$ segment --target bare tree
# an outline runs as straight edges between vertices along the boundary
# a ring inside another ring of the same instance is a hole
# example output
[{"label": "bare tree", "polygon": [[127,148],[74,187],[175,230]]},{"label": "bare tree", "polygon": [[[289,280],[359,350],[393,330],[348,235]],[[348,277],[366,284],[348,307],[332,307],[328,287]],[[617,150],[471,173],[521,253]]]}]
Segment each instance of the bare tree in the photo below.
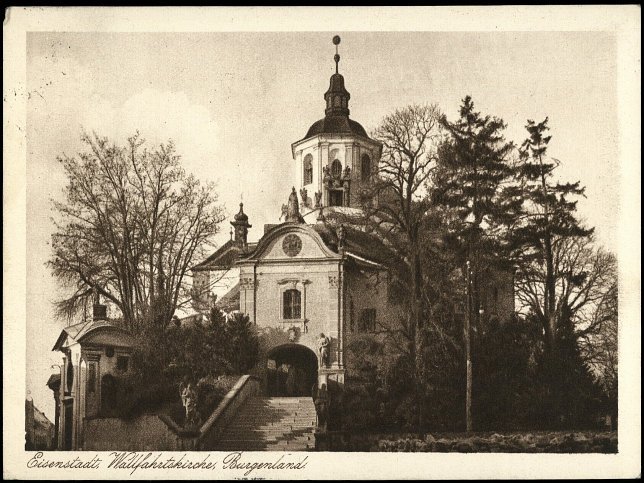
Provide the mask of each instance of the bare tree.
[{"label": "bare tree", "polygon": [[103,296],[120,311],[124,327],[135,332],[148,328],[163,332],[177,309],[190,301],[186,275],[196,259],[202,256],[202,250],[211,243],[224,217],[212,185],[204,185],[183,170],[172,142],[149,150],[144,147],[144,141],[138,134],[128,139],[127,147],[120,147],[99,136],[83,134],[82,139],[88,149],[77,157],[58,157],[67,177],[64,202],[54,202],[56,231],[52,236],[53,255],[48,264],[57,278],[74,290],[70,296],[57,302],[58,315],[71,317],[79,311],[94,291]]},{"label": "bare tree", "polygon": [[552,277],[554,289],[551,298],[555,313],[555,320],[570,320],[575,328],[575,333],[578,338],[590,338],[601,331],[607,316],[613,317],[607,305],[616,291],[617,269],[614,255],[602,249],[594,247],[592,237],[575,238],[564,236],[552,238],[553,265],[551,270],[538,260],[530,260],[519,264],[519,275],[516,282],[516,293],[520,311],[533,313],[541,320],[548,320],[544,303],[547,287],[546,280]]},{"label": "bare tree", "polygon": [[381,123],[373,133],[373,137],[384,144],[377,175],[366,198],[379,200],[376,204],[367,204],[365,212],[370,222],[375,222],[377,231],[405,262],[409,279],[410,295],[409,306],[410,318],[407,332],[412,340],[415,329],[421,326],[422,288],[421,240],[423,223],[429,204],[426,188],[428,180],[435,166],[440,129],[440,113],[436,105],[414,105],[396,111],[383,119]]},{"label": "bare tree", "polygon": [[[425,220],[430,201],[427,192],[428,180],[435,166],[440,135],[440,113],[436,105],[414,105],[398,110],[384,118],[371,136],[384,145],[377,173],[363,192],[365,221],[391,250],[393,255],[390,265],[397,281],[407,289],[401,292],[408,307],[408,316],[406,320],[395,320],[389,326],[380,328],[389,334],[389,339],[397,343],[415,367],[421,363],[417,359],[418,331],[423,321],[423,278],[422,261]],[[419,371],[414,371],[417,400],[420,396]],[[419,425],[422,425],[422,416],[419,412]]]}]

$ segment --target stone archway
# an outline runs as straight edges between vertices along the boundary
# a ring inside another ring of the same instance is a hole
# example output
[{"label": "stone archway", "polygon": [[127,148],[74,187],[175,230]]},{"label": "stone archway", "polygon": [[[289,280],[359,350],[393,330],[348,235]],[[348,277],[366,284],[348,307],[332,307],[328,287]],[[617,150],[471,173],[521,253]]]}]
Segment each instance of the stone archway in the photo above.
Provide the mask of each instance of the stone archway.
[{"label": "stone archway", "polygon": [[312,387],[317,384],[318,361],[314,352],[306,346],[290,343],[273,348],[268,354],[266,387],[268,396],[293,397],[312,397]]}]

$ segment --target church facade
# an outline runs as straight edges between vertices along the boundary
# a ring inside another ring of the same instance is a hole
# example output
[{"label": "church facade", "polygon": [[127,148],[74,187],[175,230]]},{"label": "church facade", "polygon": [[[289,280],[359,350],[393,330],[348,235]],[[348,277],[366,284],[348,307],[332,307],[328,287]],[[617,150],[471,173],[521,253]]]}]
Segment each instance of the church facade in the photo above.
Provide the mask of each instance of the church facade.
[{"label": "church facade", "polygon": [[[238,277],[238,284],[217,300],[234,301],[237,310],[248,315],[259,331],[263,358],[261,363],[266,369],[266,390],[269,395],[311,395],[313,384],[344,386],[346,367],[344,348],[348,337],[357,332],[375,332],[383,318],[402,316],[401,309],[388,298],[388,274],[382,260],[388,250],[382,243],[350,223],[352,217],[361,217],[361,196],[376,172],[382,149],[381,143],[370,138],[363,127],[349,117],[349,93],[345,88],[343,76],[338,72],[339,55],[335,54],[336,72],[331,76],[329,90],[324,94],[325,106],[324,117],[311,125],[304,137],[292,144],[294,168],[293,185],[287,203],[282,207],[283,223],[265,226],[265,232],[257,243],[248,243],[249,222],[242,206],[232,222],[236,236],[192,270],[200,306],[213,299],[214,281],[229,277]],[[294,382],[286,387],[282,382],[294,373]]]}]

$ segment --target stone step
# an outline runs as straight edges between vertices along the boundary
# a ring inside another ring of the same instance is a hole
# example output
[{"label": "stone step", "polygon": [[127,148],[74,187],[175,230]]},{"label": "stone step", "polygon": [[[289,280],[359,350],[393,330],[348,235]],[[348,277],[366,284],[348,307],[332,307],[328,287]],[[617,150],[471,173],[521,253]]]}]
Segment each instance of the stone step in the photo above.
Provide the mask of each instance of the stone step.
[{"label": "stone step", "polygon": [[222,433],[220,439],[215,445],[214,450],[279,451],[302,451],[313,450],[315,445],[314,432],[316,421],[316,413],[312,398],[308,397],[254,397],[247,400],[234,419]]},{"label": "stone step", "polygon": [[251,413],[265,413],[272,412],[292,414],[297,413],[311,413],[316,411],[314,406],[309,407],[301,406],[296,406],[291,408],[261,407],[256,407],[248,406],[244,408],[244,410]]},{"label": "stone step", "polygon": [[294,423],[316,421],[316,415],[289,416],[275,417],[275,415],[264,415],[264,416],[240,414],[237,419],[239,421],[243,421],[260,424],[279,424]]},{"label": "stone step", "polygon": [[291,426],[265,426],[245,425],[241,425],[229,426],[225,431],[228,433],[248,431],[255,431],[265,433],[283,433],[297,431],[299,432],[308,430],[315,429],[315,424],[307,424],[309,425]]},{"label": "stone step", "polygon": [[267,427],[245,426],[241,426],[229,427],[230,430],[224,431],[229,434],[250,432],[253,431],[259,434],[282,434],[291,432],[298,433],[314,430],[316,426],[310,425],[309,426],[293,427]]},{"label": "stone step", "polygon": [[300,435],[296,436],[285,434],[268,435],[262,434],[255,434],[242,433],[238,434],[227,434],[225,440],[232,441],[258,441],[271,442],[286,441],[290,442],[299,441],[307,442],[314,441],[314,437],[313,433],[305,436]]},{"label": "stone step", "polygon": [[247,411],[242,410],[240,413],[247,417],[263,418],[270,417],[277,418],[275,417],[284,418],[298,418],[315,416],[315,411],[301,411],[290,413],[277,413],[273,411],[263,411],[259,412]]},{"label": "stone step", "polygon": [[282,445],[266,444],[255,444],[249,443],[241,446],[234,444],[224,444],[213,449],[215,451],[275,451],[284,452],[307,451],[313,451],[316,445],[312,444],[306,444],[286,446]]},{"label": "stone step", "polygon": [[277,418],[276,415],[250,415],[242,412],[234,421],[243,422],[247,424],[262,424],[269,425],[292,424],[306,424],[316,421],[316,414],[306,415],[281,415]]},{"label": "stone step", "polygon": [[268,450],[268,448],[274,448],[273,451],[300,451],[315,447],[315,442],[313,441],[290,442],[290,444],[285,444],[284,442],[274,441],[226,440],[221,442],[213,448],[213,450],[222,451],[228,450],[249,451],[259,451]]}]

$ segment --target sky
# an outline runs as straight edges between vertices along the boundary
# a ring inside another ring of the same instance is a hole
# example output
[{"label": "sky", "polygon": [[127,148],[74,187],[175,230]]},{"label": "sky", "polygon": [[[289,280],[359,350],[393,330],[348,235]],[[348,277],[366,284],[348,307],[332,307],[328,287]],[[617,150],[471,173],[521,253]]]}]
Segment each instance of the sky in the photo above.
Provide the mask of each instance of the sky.
[{"label": "sky", "polygon": [[[248,238],[254,242],[262,235],[264,223],[276,223],[294,182],[291,143],[303,138],[311,124],[324,116],[324,95],[334,70],[332,37],[336,32],[217,33],[29,32],[27,36],[27,390],[37,406],[53,421],[53,397],[45,382],[62,356],[50,350],[66,321],[54,319],[52,302],[61,296],[60,288],[45,265],[51,254],[51,199],[61,200],[65,179],[57,155],[75,155],[82,147],[79,139],[83,130],[105,136],[122,145],[137,129],[151,145],[173,139],[185,169],[203,181],[216,181],[220,201],[231,218],[242,200],[252,226]],[[351,117],[371,132],[388,113],[412,103],[435,103],[451,119],[456,119],[462,98],[471,94],[477,111],[502,118],[507,124],[506,138],[520,144],[526,136],[525,125],[528,118],[538,122],[549,116],[552,139],[548,153],[562,162],[559,172],[562,180],[581,181],[588,197],[579,201],[579,214],[596,230],[598,243],[616,252],[620,157],[617,103],[617,45],[614,33],[593,32],[341,32],[340,70],[350,95]],[[220,244],[229,237],[227,222],[218,239]]]}]

